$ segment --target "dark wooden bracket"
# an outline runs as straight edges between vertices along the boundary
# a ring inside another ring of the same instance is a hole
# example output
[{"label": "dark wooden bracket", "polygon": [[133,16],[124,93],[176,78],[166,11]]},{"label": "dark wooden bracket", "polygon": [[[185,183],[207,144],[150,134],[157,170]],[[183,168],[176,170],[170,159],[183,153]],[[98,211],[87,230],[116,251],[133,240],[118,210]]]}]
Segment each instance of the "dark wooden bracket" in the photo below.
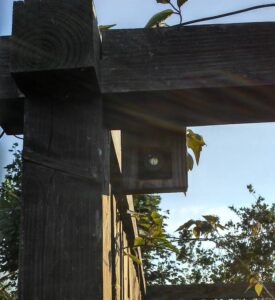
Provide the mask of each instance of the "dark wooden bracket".
[{"label": "dark wooden bracket", "polygon": [[186,157],[187,153],[186,146],[186,131],[177,132],[159,127],[140,124],[133,128],[133,126],[121,131],[122,157],[122,167],[121,190],[123,194],[139,194],[169,192],[187,192],[187,170]]}]

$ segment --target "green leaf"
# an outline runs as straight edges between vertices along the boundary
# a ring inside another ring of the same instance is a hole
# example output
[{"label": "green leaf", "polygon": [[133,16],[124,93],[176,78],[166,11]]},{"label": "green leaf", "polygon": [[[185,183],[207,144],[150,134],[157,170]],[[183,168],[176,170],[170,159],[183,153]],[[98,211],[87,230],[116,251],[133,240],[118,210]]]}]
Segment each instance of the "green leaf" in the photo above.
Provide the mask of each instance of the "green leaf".
[{"label": "green leaf", "polygon": [[261,229],[261,224],[258,222],[257,222],[253,224],[251,230],[252,228],[252,236],[254,236],[254,237],[258,236],[259,233]]},{"label": "green leaf", "polygon": [[145,245],[145,240],[141,237],[136,237],[134,241],[134,245],[135,247],[143,245]]},{"label": "green leaf", "polygon": [[246,292],[254,286],[255,287],[259,282],[259,274],[254,272],[253,271],[250,275],[249,281],[249,285],[246,290],[245,292]]},{"label": "green leaf", "polygon": [[130,254],[124,251],[124,255],[126,255],[130,257],[133,261],[140,265],[141,264],[141,260],[136,256],[132,254]]},{"label": "green leaf", "polygon": [[197,224],[197,228],[199,228],[201,234],[207,234],[211,232],[215,229],[211,223],[204,221],[200,223],[199,226]]},{"label": "green leaf", "polygon": [[212,215],[205,215],[202,217],[208,221],[208,222],[216,224],[214,223],[217,223],[219,221],[219,217]]},{"label": "green leaf", "polygon": [[179,227],[176,231],[181,231],[185,229],[187,229],[191,226],[195,224],[195,221],[192,219],[191,219]]},{"label": "green leaf", "polygon": [[158,238],[156,237],[162,236],[163,231],[161,226],[153,226],[152,228],[151,226],[150,235],[154,238]]},{"label": "green leaf", "polygon": [[204,225],[202,224],[206,221],[196,220],[195,223],[197,227],[198,228],[200,228]]},{"label": "green leaf", "polygon": [[191,153],[187,153],[187,170],[190,171],[193,169],[194,163],[193,157],[189,154]]},{"label": "green leaf", "polygon": [[150,224],[146,223],[139,223],[138,226],[144,228],[142,229],[146,229],[146,230],[150,228]]},{"label": "green leaf", "polygon": [[258,296],[260,296],[263,289],[263,284],[259,283],[258,282],[255,286],[255,290]]},{"label": "green leaf", "polygon": [[175,253],[178,254],[180,253],[179,249],[167,240],[166,239],[166,243],[164,243],[165,248],[169,249]]},{"label": "green leaf", "polygon": [[146,215],[147,214],[141,213],[139,213],[131,210],[127,210],[127,214],[128,214],[132,215],[130,216],[137,219],[138,220],[143,219],[141,220],[148,219]]},{"label": "green leaf", "polygon": [[193,231],[193,234],[197,240],[200,236],[200,229],[198,227],[194,227],[192,233]]},{"label": "green leaf", "polygon": [[170,0],[156,0],[157,3],[165,4],[169,4],[170,2]]},{"label": "green leaf", "polygon": [[185,3],[188,1],[186,0],[177,0],[177,4],[179,8]]},{"label": "green leaf", "polygon": [[216,228],[218,228],[222,230],[225,230],[226,228],[226,227],[220,224],[215,224]]},{"label": "green leaf", "polygon": [[187,147],[191,149],[192,150],[194,154],[196,159],[196,163],[199,164],[200,154],[202,150],[202,147],[206,145],[204,141],[202,136],[193,132],[192,130],[188,129],[187,132],[186,136],[187,142]]},{"label": "green leaf", "polygon": [[155,211],[154,210],[151,214],[151,216],[153,220],[153,222],[157,225],[162,225],[162,219],[160,215]]},{"label": "green leaf", "polygon": [[166,9],[154,15],[148,22],[145,26],[145,28],[151,28],[158,25],[159,24],[165,20],[174,13],[172,9]]},{"label": "green leaf", "polygon": [[99,26],[99,30],[104,31],[102,30],[107,30],[117,25],[115,24],[111,24],[113,25],[101,25]]}]

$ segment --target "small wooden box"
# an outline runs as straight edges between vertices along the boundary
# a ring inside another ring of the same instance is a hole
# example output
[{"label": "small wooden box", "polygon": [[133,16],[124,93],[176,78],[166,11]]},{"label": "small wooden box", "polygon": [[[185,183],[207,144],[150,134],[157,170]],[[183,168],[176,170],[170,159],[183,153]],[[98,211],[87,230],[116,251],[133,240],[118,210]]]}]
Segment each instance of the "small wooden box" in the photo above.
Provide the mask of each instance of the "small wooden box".
[{"label": "small wooden box", "polygon": [[187,188],[186,141],[186,136],[185,131],[179,132],[175,132],[158,128],[151,128],[144,127],[143,129],[127,131],[122,131],[122,185],[123,193],[128,194],[138,194],[168,192],[186,192]]}]

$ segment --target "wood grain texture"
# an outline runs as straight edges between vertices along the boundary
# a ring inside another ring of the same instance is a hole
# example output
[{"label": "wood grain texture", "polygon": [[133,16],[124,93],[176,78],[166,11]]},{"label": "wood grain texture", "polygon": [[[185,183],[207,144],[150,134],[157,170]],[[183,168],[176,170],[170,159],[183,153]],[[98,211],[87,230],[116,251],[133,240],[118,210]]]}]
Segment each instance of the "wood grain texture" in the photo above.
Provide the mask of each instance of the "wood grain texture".
[{"label": "wood grain texture", "polygon": [[246,24],[233,24],[161,28],[157,29],[144,29],[114,30],[103,32],[102,89],[104,93],[150,91],[160,91],[222,87],[274,85],[275,55],[274,57],[275,45],[274,37],[275,23],[250,23]]},{"label": "wood grain texture", "polygon": [[157,125],[177,129],[188,126],[259,122],[270,122],[275,121],[274,89],[275,79],[275,42],[273,37],[275,23],[250,23],[246,24],[237,24],[190,26],[182,28],[174,28],[114,30],[103,32],[102,55],[102,81],[101,88],[104,95],[106,122],[110,128],[126,128],[131,126],[133,118],[138,118],[138,123],[144,121]]},{"label": "wood grain texture", "polygon": [[66,69],[83,68],[91,66],[96,68],[99,56],[100,40],[98,28],[93,6],[92,1],[85,0],[80,2],[72,1],[52,1],[21,2],[17,2],[14,6],[12,39],[14,44],[12,63],[12,71],[17,72],[36,71],[58,69]]},{"label": "wood grain texture", "polygon": [[[128,256],[124,257],[124,251],[136,255],[142,260],[141,252],[139,248],[137,253],[131,253],[130,248],[124,248],[128,245],[133,245],[134,238],[138,236],[138,232],[136,220],[128,212],[128,210],[134,211],[133,196],[128,196],[126,197],[118,193],[113,188],[113,193],[112,202],[113,206],[112,211],[114,238],[113,242],[114,250],[113,256],[114,268],[113,276],[114,280],[114,299],[122,300],[126,299],[137,300],[142,299],[146,292],[146,285],[142,265],[138,265],[131,260]],[[112,146],[111,150],[112,156],[112,175],[116,174],[121,177],[121,135],[120,131],[112,131]],[[114,179],[112,176],[111,183],[113,184]]]},{"label": "wood grain texture", "polygon": [[115,156],[116,156],[117,165],[119,169],[118,172],[121,172],[122,170],[122,162],[121,145],[121,131],[119,130],[112,130],[111,133],[113,147]]},{"label": "wood grain texture", "polygon": [[271,122],[275,122],[275,102],[274,98],[275,90],[275,86],[263,86],[259,87],[249,87],[198,89],[182,91],[167,91],[153,92],[123,93],[104,95],[104,121],[107,127],[114,129],[126,129],[142,124],[152,125],[174,130],[181,130],[185,127],[192,126],[199,126],[248,123]]},{"label": "wood grain texture", "polygon": [[[22,57],[15,60],[14,69],[21,72],[24,68],[37,69],[36,75],[26,79],[34,90],[37,85],[37,93],[42,89],[55,94],[62,93],[65,87],[69,90],[78,83],[84,90],[94,86],[93,69],[77,69],[77,65],[92,64],[92,58],[87,54],[91,49],[98,57],[101,53],[102,59],[97,74],[101,73],[100,89],[104,97],[104,119],[107,126],[112,129],[128,128],[136,118],[135,124],[142,122],[177,130],[187,126],[230,124],[258,122],[275,122],[274,94],[275,90],[275,67],[273,31],[275,27],[274,23],[257,23],[193,26],[177,28],[114,30],[103,32],[102,52],[100,52],[100,41],[98,36],[94,42],[95,48],[84,45],[82,49],[73,49],[73,38],[68,40],[68,45],[61,37],[60,44],[56,34],[45,36],[45,43],[39,39],[38,31],[32,36],[23,32],[22,21],[18,22],[17,29],[15,24],[14,33],[31,41],[26,45],[16,42]],[[83,28],[79,24],[79,13],[75,13],[77,19],[63,23],[59,21],[55,24],[46,19],[40,26],[61,33],[68,37],[66,29],[76,22],[75,28]],[[50,7],[50,1],[35,3],[35,7]],[[26,49],[33,43],[37,46],[33,56]],[[20,3],[17,7],[24,6],[18,9],[22,15],[29,5]],[[51,73],[39,73],[41,69],[53,68]],[[3,83],[8,94],[12,92],[4,79]],[[73,65],[75,69],[67,69],[65,76],[63,67],[68,68]],[[38,51],[39,47],[47,49],[42,54]],[[23,21],[28,23],[25,28],[32,27],[30,21]],[[57,11],[53,18],[59,19]],[[54,5],[65,5],[62,1]],[[0,69],[7,69],[5,63]],[[51,47],[55,42],[58,47]],[[31,8],[27,14],[35,10]],[[14,36],[15,43],[18,37]]]},{"label": "wood grain texture", "polygon": [[[128,222],[127,218],[129,215],[125,209],[127,207],[122,208],[120,203],[125,201],[124,197],[112,195],[113,202],[113,222],[114,226],[113,237],[114,237],[112,247],[113,245],[113,294],[111,299],[122,300],[126,299],[135,300],[143,299],[146,292],[146,285],[143,273],[142,265],[138,265],[124,253],[137,255],[140,260],[141,258],[140,250],[137,254],[132,252],[128,246],[133,244],[133,232],[137,232],[136,222]],[[128,197],[127,201],[130,208],[132,208],[131,199]]]},{"label": "wood grain texture", "polygon": [[[226,284],[203,284],[181,285],[174,285],[152,286],[148,287],[148,293],[146,299],[149,300],[174,300],[209,299],[246,299],[269,298],[265,291],[263,291],[261,297],[257,297],[255,290],[251,289],[245,293],[245,291],[248,287],[248,283],[231,283]],[[275,290],[275,283],[266,283],[267,288],[274,296]]]},{"label": "wood grain texture", "polygon": [[103,299],[103,247],[102,226],[103,222],[102,199],[103,189],[106,178],[104,163],[104,148],[108,149],[104,137],[105,132],[102,126],[102,114],[100,97],[88,95],[82,97],[72,96],[68,99],[34,99],[26,101],[25,114],[25,124],[23,194],[24,201],[21,245],[20,274],[20,296],[22,300],[49,299],[55,300],[94,299]]},{"label": "wood grain texture", "polygon": [[78,2],[55,1],[51,1],[33,2],[29,3],[19,2],[15,2],[13,15],[12,54],[11,69],[18,86],[25,95],[29,97],[28,90],[31,90],[32,95],[40,95],[41,91],[45,95],[53,97],[68,97],[68,94],[77,90],[85,90],[91,92],[97,92],[99,89],[99,68],[100,46],[100,38],[96,19],[93,7],[92,2],[87,0]]},{"label": "wood grain texture", "polygon": [[115,249],[114,254],[115,272],[114,276],[115,280],[114,284],[115,288],[115,299],[120,300],[122,300],[123,294],[122,275],[123,277],[122,266],[123,252],[118,246],[118,245],[122,245],[122,241],[121,228],[122,228],[118,213],[117,204],[115,197],[113,197],[114,201],[113,201],[114,227],[114,235]]},{"label": "wood grain texture", "polygon": [[83,181],[63,173],[27,162],[24,163],[24,206],[22,211],[23,215],[23,228],[21,244],[20,293],[20,299],[29,300],[42,299],[64,300],[85,299],[102,299],[102,229],[101,190],[100,186],[93,186],[87,181]]},{"label": "wood grain texture", "polygon": [[[168,131],[161,128],[141,125],[133,130],[128,129],[122,132],[122,190],[124,194],[139,194],[165,192],[186,192],[187,188],[186,143],[186,135],[185,131],[181,132]],[[160,168],[150,173],[150,168],[147,168],[148,153],[159,157],[159,164]],[[149,175],[144,178],[141,171]],[[165,176],[159,176],[163,174]]]},{"label": "wood grain texture", "polygon": [[112,225],[112,199],[111,195],[107,196],[105,195],[102,199],[102,206],[103,216],[102,220],[103,228],[103,249],[102,247],[103,253],[103,300],[113,300],[113,284],[114,280],[113,275],[113,254],[112,247],[113,239],[112,234],[113,236]]},{"label": "wood grain texture", "polygon": [[[102,117],[100,113],[101,107],[101,100],[99,96],[95,96],[93,100],[89,95],[84,96],[79,99],[77,94],[68,99],[59,99],[59,101],[47,99],[27,100],[25,116],[25,139],[24,156],[25,160],[50,168],[55,168],[56,170],[80,177],[89,181],[103,183],[104,171],[102,167],[104,163],[103,135],[105,130],[102,127]],[[97,163],[92,163],[94,159]]]}]

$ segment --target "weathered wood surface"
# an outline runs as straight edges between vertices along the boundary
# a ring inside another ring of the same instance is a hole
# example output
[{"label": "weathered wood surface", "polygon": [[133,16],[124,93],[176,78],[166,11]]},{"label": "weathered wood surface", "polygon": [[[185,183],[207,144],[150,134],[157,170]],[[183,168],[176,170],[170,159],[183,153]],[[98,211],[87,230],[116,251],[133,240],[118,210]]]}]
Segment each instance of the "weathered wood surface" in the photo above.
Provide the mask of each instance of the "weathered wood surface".
[{"label": "weathered wood surface", "polygon": [[[28,100],[26,110],[26,127],[29,133],[25,135],[24,176],[24,196],[23,221],[24,227],[22,243],[21,274],[21,295],[22,299],[99,299],[109,300],[113,299],[126,300],[141,299],[145,292],[145,285],[144,276],[141,266],[135,264],[129,257],[124,255],[124,251],[130,253],[127,246],[132,244],[134,238],[137,234],[136,220],[127,213],[128,209],[133,210],[133,198],[112,194],[102,196],[102,181],[106,181],[101,172],[98,179],[92,173],[102,170],[103,161],[102,136],[100,105],[96,100],[85,103],[73,99],[68,103],[42,103]],[[119,132],[113,135],[117,150],[116,159],[120,160]],[[85,160],[88,166],[94,165],[95,169],[85,169]],[[52,106],[52,114],[45,108]],[[65,127],[59,126],[67,120]],[[35,152],[39,152],[39,162],[37,158]],[[80,167],[85,175],[80,174]],[[82,139],[86,136],[86,144]],[[49,156],[45,161],[41,158]],[[57,168],[53,167],[56,160]],[[139,249],[138,256],[142,257]],[[73,154],[77,152],[77,157]]]},{"label": "weathered wood surface", "polygon": [[[100,53],[96,50],[99,46],[97,26],[91,2],[83,1],[79,4],[54,1],[15,3],[13,26],[13,49],[11,59],[12,72],[18,87],[25,93],[24,137],[23,161],[24,165],[23,186],[24,206],[22,212],[22,226],[20,272],[20,300],[49,299],[55,300],[92,299],[105,299],[109,287],[103,286],[103,275],[107,274],[105,266],[106,260],[103,250],[103,218],[106,222],[106,196],[102,197],[104,193],[109,193],[109,133],[103,126],[102,98],[98,91],[97,67]],[[90,36],[85,43],[81,39]]]},{"label": "weathered wood surface", "polygon": [[275,107],[274,103],[275,81],[275,42],[274,37],[275,23],[250,23],[246,24],[237,24],[194,26],[179,28],[143,29],[127,30],[111,30],[103,33],[102,53],[102,82],[101,86],[107,111],[109,111],[109,126],[113,128],[127,126],[127,121],[134,117],[154,124],[173,127],[220,124],[275,121]]},{"label": "weathered wood surface", "polygon": [[23,124],[24,102],[24,98],[20,98],[20,95],[15,83],[10,74],[10,37],[1,37],[0,40],[0,123],[6,133],[22,133]]},{"label": "weathered wood surface", "polygon": [[103,255],[102,253],[103,261],[103,300],[113,300],[113,284],[114,280],[113,271],[114,258],[113,251],[113,244],[112,246],[113,241],[112,218],[112,199],[111,195],[104,195],[102,199],[102,208],[103,216],[102,220],[103,232],[103,249],[102,247]]},{"label": "weathered wood surface", "polygon": [[70,92],[83,89],[90,91],[88,92],[98,91],[99,72],[100,38],[96,19],[94,12],[92,1],[85,0],[80,2],[69,2],[50,0],[52,1],[22,2],[15,2],[13,14],[12,46],[11,65],[11,72],[16,75],[16,80],[20,80],[18,85],[22,92],[26,94],[26,90],[32,89],[32,95],[40,95],[42,89],[45,96],[46,95],[54,97],[67,97]]},{"label": "weathered wood surface", "polygon": [[275,23],[248,23],[241,24],[210,25],[162,28],[154,29],[130,29],[103,31],[102,88],[103,93],[114,93],[154,91],[174,91],[179,90],[224,87],[275,85],[274,73],[275,61],[274,53],[275,43],[273,36],[275,28]]},{"label": "weathered wood surface", "polygon": [[24,205],[22,211],[23,220],[22,227],[20,270],[20,296],[22,300],[47,299],[59,300],[64,299],[102,299],[102,255],[103,251],[102,232],[102,196],[105,177],[104,173],[104,154],[108,145],[104,145],[100,99],[98,96],[85,98],[82,94],[81,100],[77,97],[72,97],[66,101],[53,101],[49,100],[40,102],[36,99],[26,101],[24,153],[23,154],[24,164],[23,191]]},{"label": "weathered wood surface", "polygon": [[[274,95],[275,91],[275,42],[273,36],[275,23],[249,23],[245,24],[210,25],[176,28],[113,30],[103,32],[101,56],[101,63],[97,70],[101,77],[100,88],[104,98],[106,124],[113,129],[125,128],[133,122],[133,118],[138,118],[137,125],[141,120],[156,125],[177,129],[186,126],[258,122],[270,122],[275,121]],[[43,44],[39,38],[40,29],[36,31],[30,22],[25,20],[26,28],[31,28],[34,36],[22,33],[22,28],[17,29],[30,44],[36,44],[48,54],[42,59],[37,51],[31,56],[28,47],[22,51],[26,60],[19,60],[14,69],[24,72],[24,65],[30,69],[52,68],[59,70],[52,80],[45,81],[45,87],[51,81],[54,92],[59,93],[54,84],[64,66],[82,66],[91,62],[87,56],[88,47],[83,53],[72,44],[73,39],[66,44],[65,40],[58,41],[55,34],[46,36],[47,42]],[[81,68],[77,71],[67,73],[67,82],[85,82],[85,86],[89,85],[90,72],[82,72]],[[64,31],[72,25],[68,23],[47,24],[43,26],[59,33]],[[50,7],[47,2],[36,2],[35,7]],[[9,90],[9,83],[5,87],[5,93],[10,94],[13,89]],[[2,66],[3,60],[0,64],[0,70],[7,69],[7,62]],[[7,80],[0,76],[0,87]],[[95,50],[99,52],[100,42]],[[57,57],[64,57],[59,62]],[[65,47],[64,54],[60,49]],[[58,47],[50,47],[56,43]],[[54,18],[59,19],[58,13]]]},{"label": "weathered wood surface", "polygon": [[[122,192],[126,194],[140,194],[164,192],[186,192],[188,186],[187,181],[186,148],[186,131],[176,132],[156,127],[143,126],[141,123],[138,129],[134,130],[129,129],[122,131],[121,135],[122,139],[122,172],[123,176],[122,181]],[[151,167],[148,160],[150,155],[155,156],[159,160],[157,169]]]},{"label": "weathered wood surface", "polygon": [[14,45],[12,53],[12,72],[23,72],[66,69],[71,69],[92,67],[98,72],[100,44],[100,38],[94,9],[92,1],[84,0],[79,2],[73,1],[66,1],[46,0],[48,1],[22,2],[18,2],[14,4],[13,16],[14,22],[12,30],[12,38]]},{"label": "weathered wood surface", "polygon": [[[150,125],[156,125],[174,130],[181,130],[185,127],[196,126],[234,124],[250,123],[271,122],[275,122],[275,102],[274,98],[275,90],[275,86],[263,86],[255,88],[240,87],[232,88],[217,88],[196,90],[174,91],[173,93],[165,91],[155,92],[121,93],[110,95],[104,95],[104,102],[105,110],[104,117],[106,126],[115,129],[123,129],[135,126],[138,124],[147,122]],[[135,117],[138,121],[133,124]]]},{"label": "weathered wood surface", "polygon": [[[142,266],[135,264],[129,256],[123,254],[126,253],[133,254],[128,246],[133,245],[134,238],[138,235],[136,220],[128,212],[128,210],[134,211],[133,196],[123,196],[113,191],[111,199],[112,211],[111,217],[113,225],[111,229],[113,239],[110,245],[113,253],[112,260],[112,277],[113,281],[112,298],[107,299],[128,300],[136,300],[143,299],[146,289],[145,279]],[[112,131],[112,147],[111,151],[112,155],[112,160],[116,160],[115,165],[113,162],[113,168],[117,168],[115,174],[120,174],[121,170],[119,166],[121,165],[121,135],[119,131]],[[141,260],[141,253],[139,248],[136,254]],[[104,249],[105,252],[108,252],[108,249]]]},{"label": "weathered wood surface", "polygon": [[[237,283],[231,284],[203,284],[181,285],[174,285],[154,286],[148,287],[146,300],[174,300],[209,299],[247,299],[266,298],[270,298],[267,293],[263,290],[261,297],[257,297],[255,290],[253,288],[246,292],[245,292],[248,286],[248,283]],[[269,292],[273,295],[275,295],[275,283],[264,283]]]}]

